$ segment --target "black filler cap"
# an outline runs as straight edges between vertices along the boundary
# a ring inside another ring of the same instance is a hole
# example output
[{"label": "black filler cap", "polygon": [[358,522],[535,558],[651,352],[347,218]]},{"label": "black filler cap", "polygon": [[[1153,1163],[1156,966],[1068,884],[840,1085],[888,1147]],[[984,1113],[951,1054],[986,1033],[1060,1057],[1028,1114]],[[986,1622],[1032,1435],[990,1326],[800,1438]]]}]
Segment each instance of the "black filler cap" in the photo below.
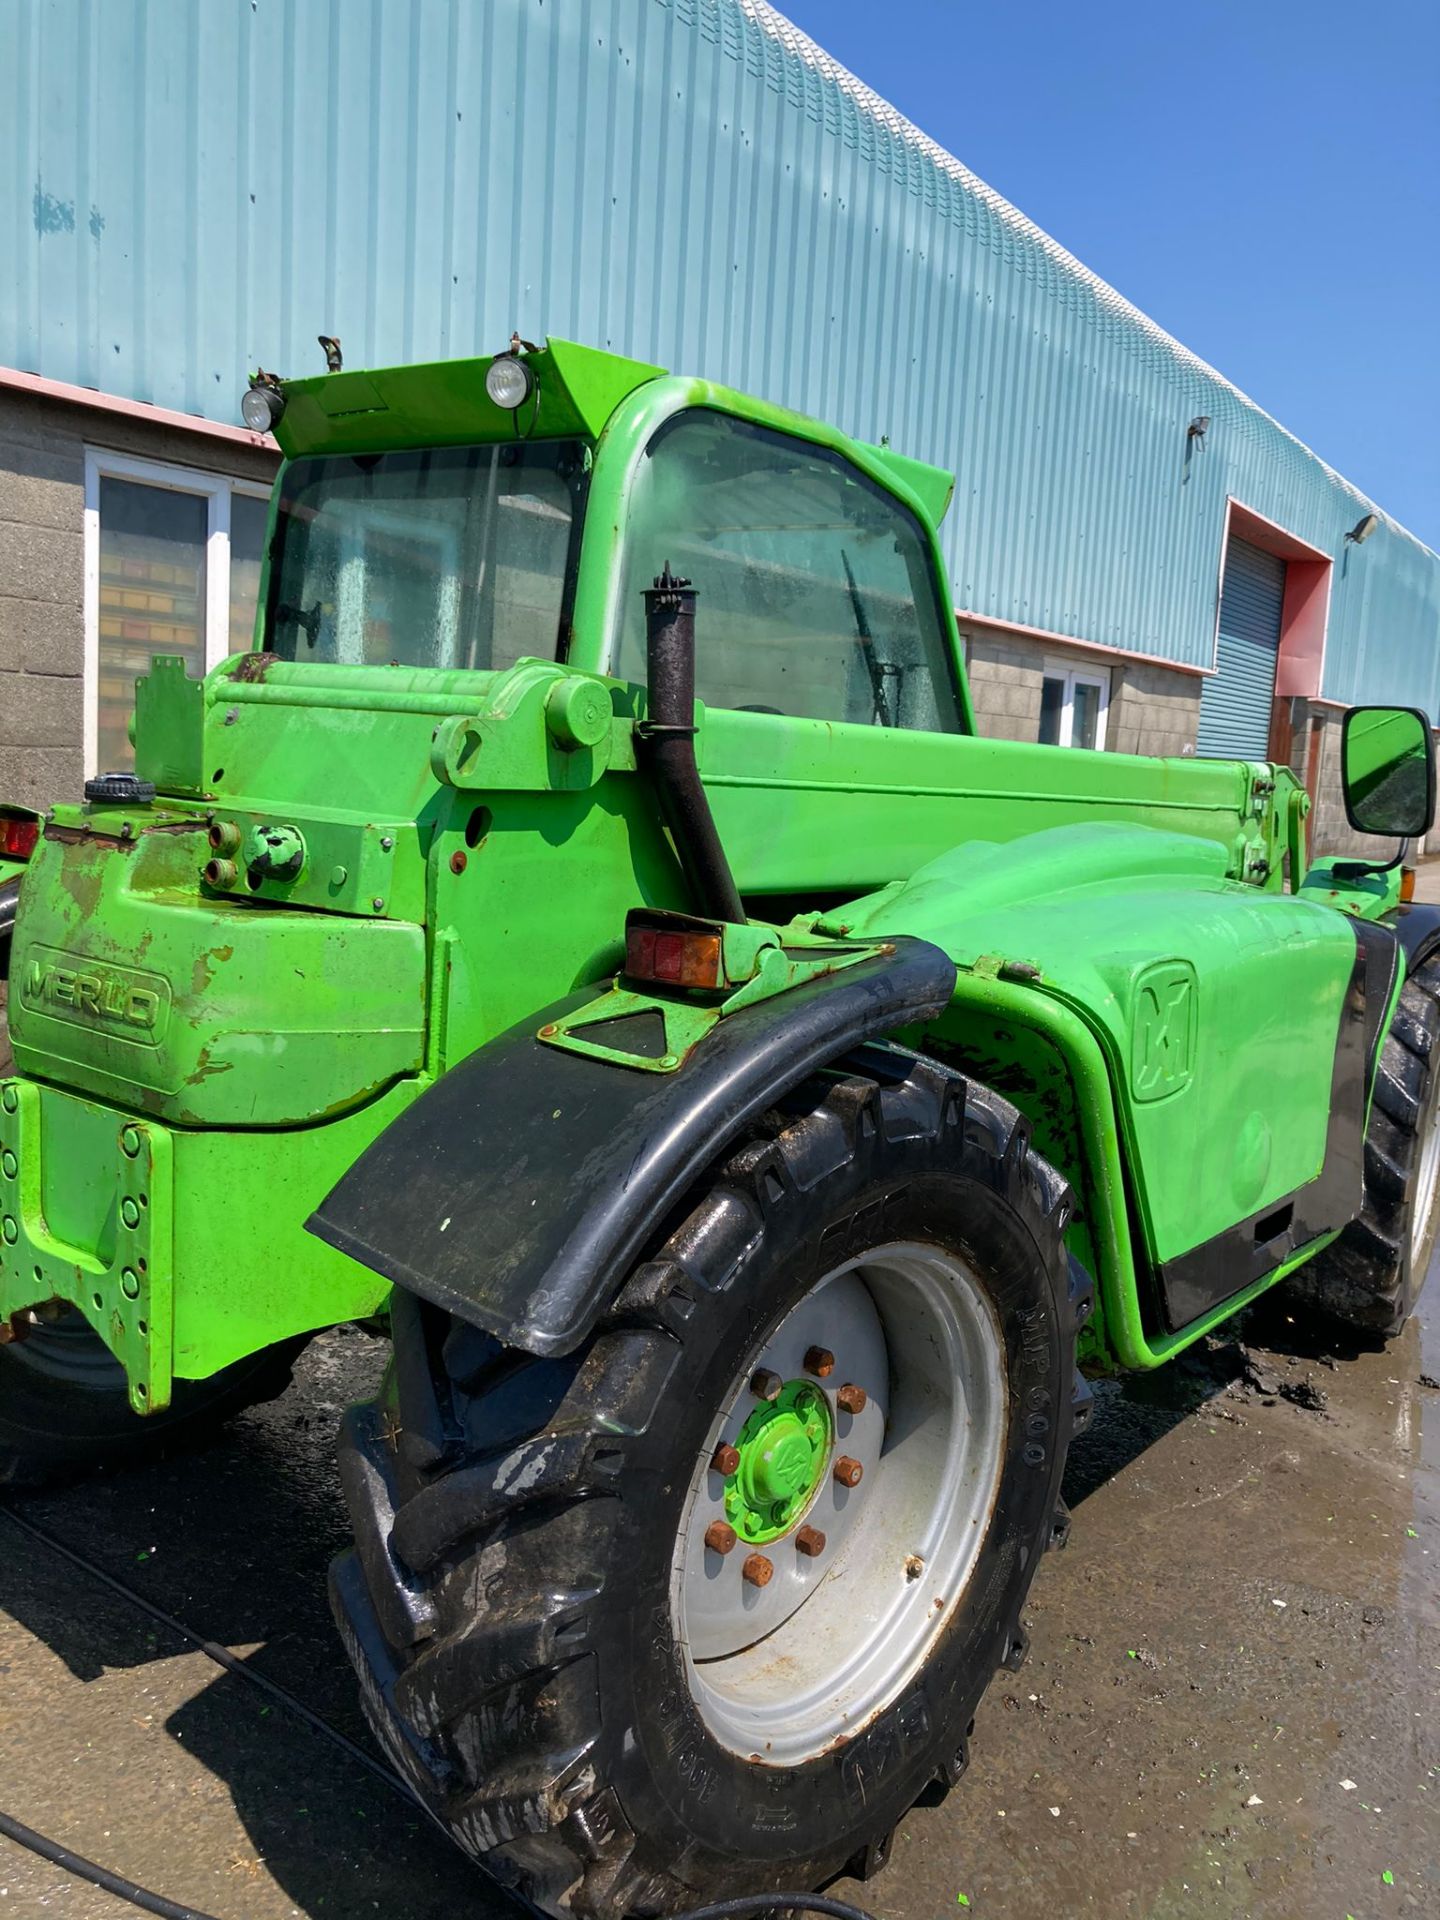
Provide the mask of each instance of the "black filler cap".
[{"label": "black filler cap", "polygon": [[83,790],[85,801],[106,804],[148,804],[156,798],[156,788],[153,782],[142,780],[130,772],[108,772],[86,780]]}]

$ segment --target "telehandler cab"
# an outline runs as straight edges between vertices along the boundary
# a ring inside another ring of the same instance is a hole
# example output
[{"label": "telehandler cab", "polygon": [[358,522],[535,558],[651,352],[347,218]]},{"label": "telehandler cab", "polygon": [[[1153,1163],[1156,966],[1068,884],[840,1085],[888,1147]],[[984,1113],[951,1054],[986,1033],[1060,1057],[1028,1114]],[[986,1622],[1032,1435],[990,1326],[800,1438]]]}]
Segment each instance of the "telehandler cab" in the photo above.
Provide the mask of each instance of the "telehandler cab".
[{"label": "telehandler cab", "polygon": [[[136,684],[135,771],[89,781],[83,804],[4,814],[0,890],[14,1064],[0,1090],[0,1481],[13,1485],[135,1457],[276,1391],[308,1335],[389,1310],[394,1353],[380,1398],[346,1417],[340,1449],[356,1545],[333,1569],[333,1605],[380,1741],[464,1849],[543,1911],[605,1920],[874,1869],[915,1796],[964,1772],[969,1724],[992,1671],[1024,1659],[1021,1609],[1045,1547],[1063,1542],[1065,1450],[1091,1409],[1084,1371],[1156,1367],[1276,1284],[1381,1337],[1411,1310],[1436,1230],[1440,914],[1400,904],[1394,867],[1305,860],[1305,793],[1284,766],[1118,756],[977,738],[937,536],[950,476],[732,391],[560,341],[479,360],[257,384],[282,448],[254,648],[196,682],[165,656]],[[1381,835],[1423,833],[1435,808],[1430,727],[1413,709],[1356,709],[1344,745],[1353,824]]]}]

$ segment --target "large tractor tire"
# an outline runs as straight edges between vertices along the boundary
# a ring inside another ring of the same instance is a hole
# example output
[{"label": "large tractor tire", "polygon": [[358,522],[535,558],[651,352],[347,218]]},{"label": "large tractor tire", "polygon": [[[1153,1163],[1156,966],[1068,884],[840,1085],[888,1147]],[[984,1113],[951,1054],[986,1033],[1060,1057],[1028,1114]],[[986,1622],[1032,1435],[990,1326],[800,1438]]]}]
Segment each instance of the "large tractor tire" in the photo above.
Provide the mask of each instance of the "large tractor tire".
[{"label": "large tractor tire", "polygon": [[78,1312],[71,1310],[58,1319],[28,1326],[22,1338],[0,1345],[0,1489],[32,1488],[97,1469],[134,1466],[200,1439],[245,1408],[275,1398],[289,1382],[293,1362],[306,1341],[302,1337],[255,1354],[204,1381],[176,1381],[168,1410],[141,1418],[130,1409],[123,1369]]},{"label": "large tractor tire", "polygon": [[1389,1339],[1402,1329],[1416,1305],[1433,1252],[1440,1213],[1436,1203],[1440,1190],[1440,956],[1423,961],[1402,987],[1400,999],[1380,1056],[1365,1146],[1362,1212],[1327,1249],[1301,1267],[1285,1286],[1288,1300],[1365,1333]]},{"label": "large tractor tire", "polygon": [[1029,1149],[1027,1127],[1007,1102],[934,1064],[895,1055],[895,1080],[834,1074],[809,1083],[704,1177],[582,1349],[564,1358],[535,1359],[396,1292],[393,1365],[379,1399],[347,1416],[341,1463],[357,1544],[332,1570],[332,1599],[373,1726],[389,1754],[464,1849],[542,1911],[594,1920],[671,1912],[720,1895],[813,1887],[846,1867],[865,1874],[882,1863],[891,1830],[927,1786],[956,1782],[976,1706],[997,1666],[1018,1667],[1027,1648],[1020,1613],[1044,1547],[1064,1541],[1061,1469],[1091,1400],[1075,1369],[1076,1330],[1091,1309],[1090,1284],[1061,1243],[1071,1203],[1061,1179]]}]

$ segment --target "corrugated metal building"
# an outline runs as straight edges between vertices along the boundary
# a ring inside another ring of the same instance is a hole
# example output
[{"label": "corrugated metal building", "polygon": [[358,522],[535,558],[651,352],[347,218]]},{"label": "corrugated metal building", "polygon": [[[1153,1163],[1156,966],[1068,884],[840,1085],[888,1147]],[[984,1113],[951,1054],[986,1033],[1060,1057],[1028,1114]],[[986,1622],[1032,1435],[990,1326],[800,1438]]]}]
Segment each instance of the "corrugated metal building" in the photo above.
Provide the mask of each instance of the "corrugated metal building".
[{"label": "corrugated metal building", "polygon": [[1440,558],[758,0],[107,0],[10,0],[0,72],[0,247],[9,266],[0,304],[0,792],[36,801],[73,788],[85,763],[123,759],[127,677],[157,645],[212,662],[249,636],[270,448],[232,425],[248,369],[319,370],[318,332],[340,334],[350,366],[493,351],[512,331],[568,336],[748,388],[957,471],[945,539],[981,723],[996,732],[1145,751],[1269,752],[1291,758],[1321,795],[1320,840],[1338,844],[1325,763],[1339,703],[1401,698],[1440,710]]}]

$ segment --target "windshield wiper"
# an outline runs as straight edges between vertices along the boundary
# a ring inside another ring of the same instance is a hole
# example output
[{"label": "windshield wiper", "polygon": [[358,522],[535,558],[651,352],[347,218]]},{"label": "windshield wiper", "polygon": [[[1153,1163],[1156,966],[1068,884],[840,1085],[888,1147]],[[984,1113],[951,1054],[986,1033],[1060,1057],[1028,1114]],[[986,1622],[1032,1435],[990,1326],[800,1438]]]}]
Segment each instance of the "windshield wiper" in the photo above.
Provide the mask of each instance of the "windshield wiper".
[{"label": "windshield wiper", "polygon": [[890,708],[886,679],[892,677],[899,681],[903,670],[899,666],[880,659],[854,572],[846,552],[842,548],[840,555],[846,578],[853,615],[870,679],[875,716],[883,726],[894,728],[897,724]]}]

